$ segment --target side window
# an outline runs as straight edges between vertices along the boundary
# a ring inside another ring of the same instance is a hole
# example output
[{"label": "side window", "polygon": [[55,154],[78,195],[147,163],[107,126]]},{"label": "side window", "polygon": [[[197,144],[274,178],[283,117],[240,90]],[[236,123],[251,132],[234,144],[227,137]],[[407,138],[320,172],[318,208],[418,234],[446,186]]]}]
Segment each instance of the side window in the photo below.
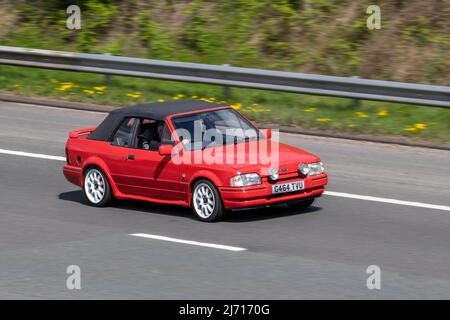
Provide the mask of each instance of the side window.
[{"label": "side window", "polygon": [[141,119],[137,132],[137,148],[152,151],[158,151],[159,146],[162,144],[173,144],[170,131],[164,121],[160,121],[151,119]]},{"label": "side window", "polygon": [[164,127],[161,142],[163,144],[170,144],[174,145],[175,143],[172,136],[169,128],[165,122]]},{"label": "side window", "polygon": [[118,146],[126,147],[130,147],[132,141],[133,127],[135,123],[136,119],[137,118],[127,118],[126,120],[125,118],[116,132],[113,138],[112,144]]}]

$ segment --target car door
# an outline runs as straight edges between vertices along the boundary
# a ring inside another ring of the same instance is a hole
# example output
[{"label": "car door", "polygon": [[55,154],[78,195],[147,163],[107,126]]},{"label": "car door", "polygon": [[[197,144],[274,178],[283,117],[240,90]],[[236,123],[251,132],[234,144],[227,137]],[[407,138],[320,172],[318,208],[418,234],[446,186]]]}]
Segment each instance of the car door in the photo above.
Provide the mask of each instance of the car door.
[{"label": "car door", "polygon": [[132,173],[127,169],[128,158],[131,153],[132,155],[133,138],[138,122],[138,118],[125,118],[118,127],[104,152],[101,156],[109,168],[112,178],[119,191],[126,194],[130,194],[133,190],[131,188],[133,184]]},{"label": "car door", "polygon": [[[160,155],[157,148],[147,149],[142,149],[138,143],[139,128],[143,121],[147,121],[150,119],[140,119],[137,125],[135,141],[133,147],[129,149],[129,154],[125,158],[124,169],[127,173],[127,188],[131,194],[156,199],[168,201],[184,201],[187,196],[187,187],[181,183],[179,165],[173,162],[170,155]],[[170,137],[170,131],[164,122],[163,133],[163,137],[161,137],[161,143],[172,143]]]}]

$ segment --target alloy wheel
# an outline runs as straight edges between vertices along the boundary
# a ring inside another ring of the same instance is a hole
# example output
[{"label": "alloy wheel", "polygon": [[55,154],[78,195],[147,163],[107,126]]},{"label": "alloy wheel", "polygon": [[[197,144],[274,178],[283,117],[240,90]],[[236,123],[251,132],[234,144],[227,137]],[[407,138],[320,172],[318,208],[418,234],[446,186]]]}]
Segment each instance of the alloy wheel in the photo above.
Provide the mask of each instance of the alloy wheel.
[{"label": "alloy wheel", "polygon": [[201,183],[196,186],[193,195],[193,201],[194,207],[196,212],[200,217],[205,219],[210,217],[214,211],[216,203],[215,197],[213,192],[209,186],[205,183]]},{"label": "alloy wheel", "polygon": [[85,192],[87,197],[92,203],[97,204],[102,201],[105,195],[105,189],[106,191],[105,183],[105,179],[101,172],[96,169],[90,169],[87,173],[85,177],[85,184],[84,182]]}]

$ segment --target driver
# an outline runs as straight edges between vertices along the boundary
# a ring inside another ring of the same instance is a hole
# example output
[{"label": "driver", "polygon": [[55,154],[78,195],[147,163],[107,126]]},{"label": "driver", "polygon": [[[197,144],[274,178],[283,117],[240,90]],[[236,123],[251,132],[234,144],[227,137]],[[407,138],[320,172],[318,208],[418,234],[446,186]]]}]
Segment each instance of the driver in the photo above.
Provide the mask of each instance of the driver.
[{"label": "driver", "polygon": [[161,143],[163,135],[164,127],[164,122],[162,121],[158,123],[157,127],[157,131],[149,145],[149,150],[156,151],[157,151]]}]

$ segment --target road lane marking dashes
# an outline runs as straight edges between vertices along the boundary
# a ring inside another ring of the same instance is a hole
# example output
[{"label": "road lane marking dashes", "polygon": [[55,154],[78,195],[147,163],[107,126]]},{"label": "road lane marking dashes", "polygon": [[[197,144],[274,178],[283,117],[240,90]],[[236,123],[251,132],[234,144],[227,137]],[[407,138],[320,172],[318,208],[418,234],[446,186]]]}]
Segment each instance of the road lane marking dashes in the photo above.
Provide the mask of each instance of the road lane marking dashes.
[{"label": "road lane marking dashes", "polygon": [[218,249],[233,251],[243,251],[248,250],[244,248],[225,245],[209,243],[180,239],[163,236],[141,233],[136,233],[134,234],[128,234],[131,236],[140,237],[150,239],[165,241],[186,244],[200,246],[213,248]]},{"label": "road lane marking dashes", "polygon": [[[330,191],[325,191],[324,194],[330,196],[347,198],[359,200],[378,202],[385,203],[400,205],[417,207],[430,209],[437,210],[450,211],[450,206],[430,204],[426,203],[408,201],[386,198],[346,193]],[[20,156],[28,157],[45,159],[49,160],[66,161],[65,157],[34,153],[19,151],[8,150],[4,149],[0,149],[0,154],[4,154]]]}]

